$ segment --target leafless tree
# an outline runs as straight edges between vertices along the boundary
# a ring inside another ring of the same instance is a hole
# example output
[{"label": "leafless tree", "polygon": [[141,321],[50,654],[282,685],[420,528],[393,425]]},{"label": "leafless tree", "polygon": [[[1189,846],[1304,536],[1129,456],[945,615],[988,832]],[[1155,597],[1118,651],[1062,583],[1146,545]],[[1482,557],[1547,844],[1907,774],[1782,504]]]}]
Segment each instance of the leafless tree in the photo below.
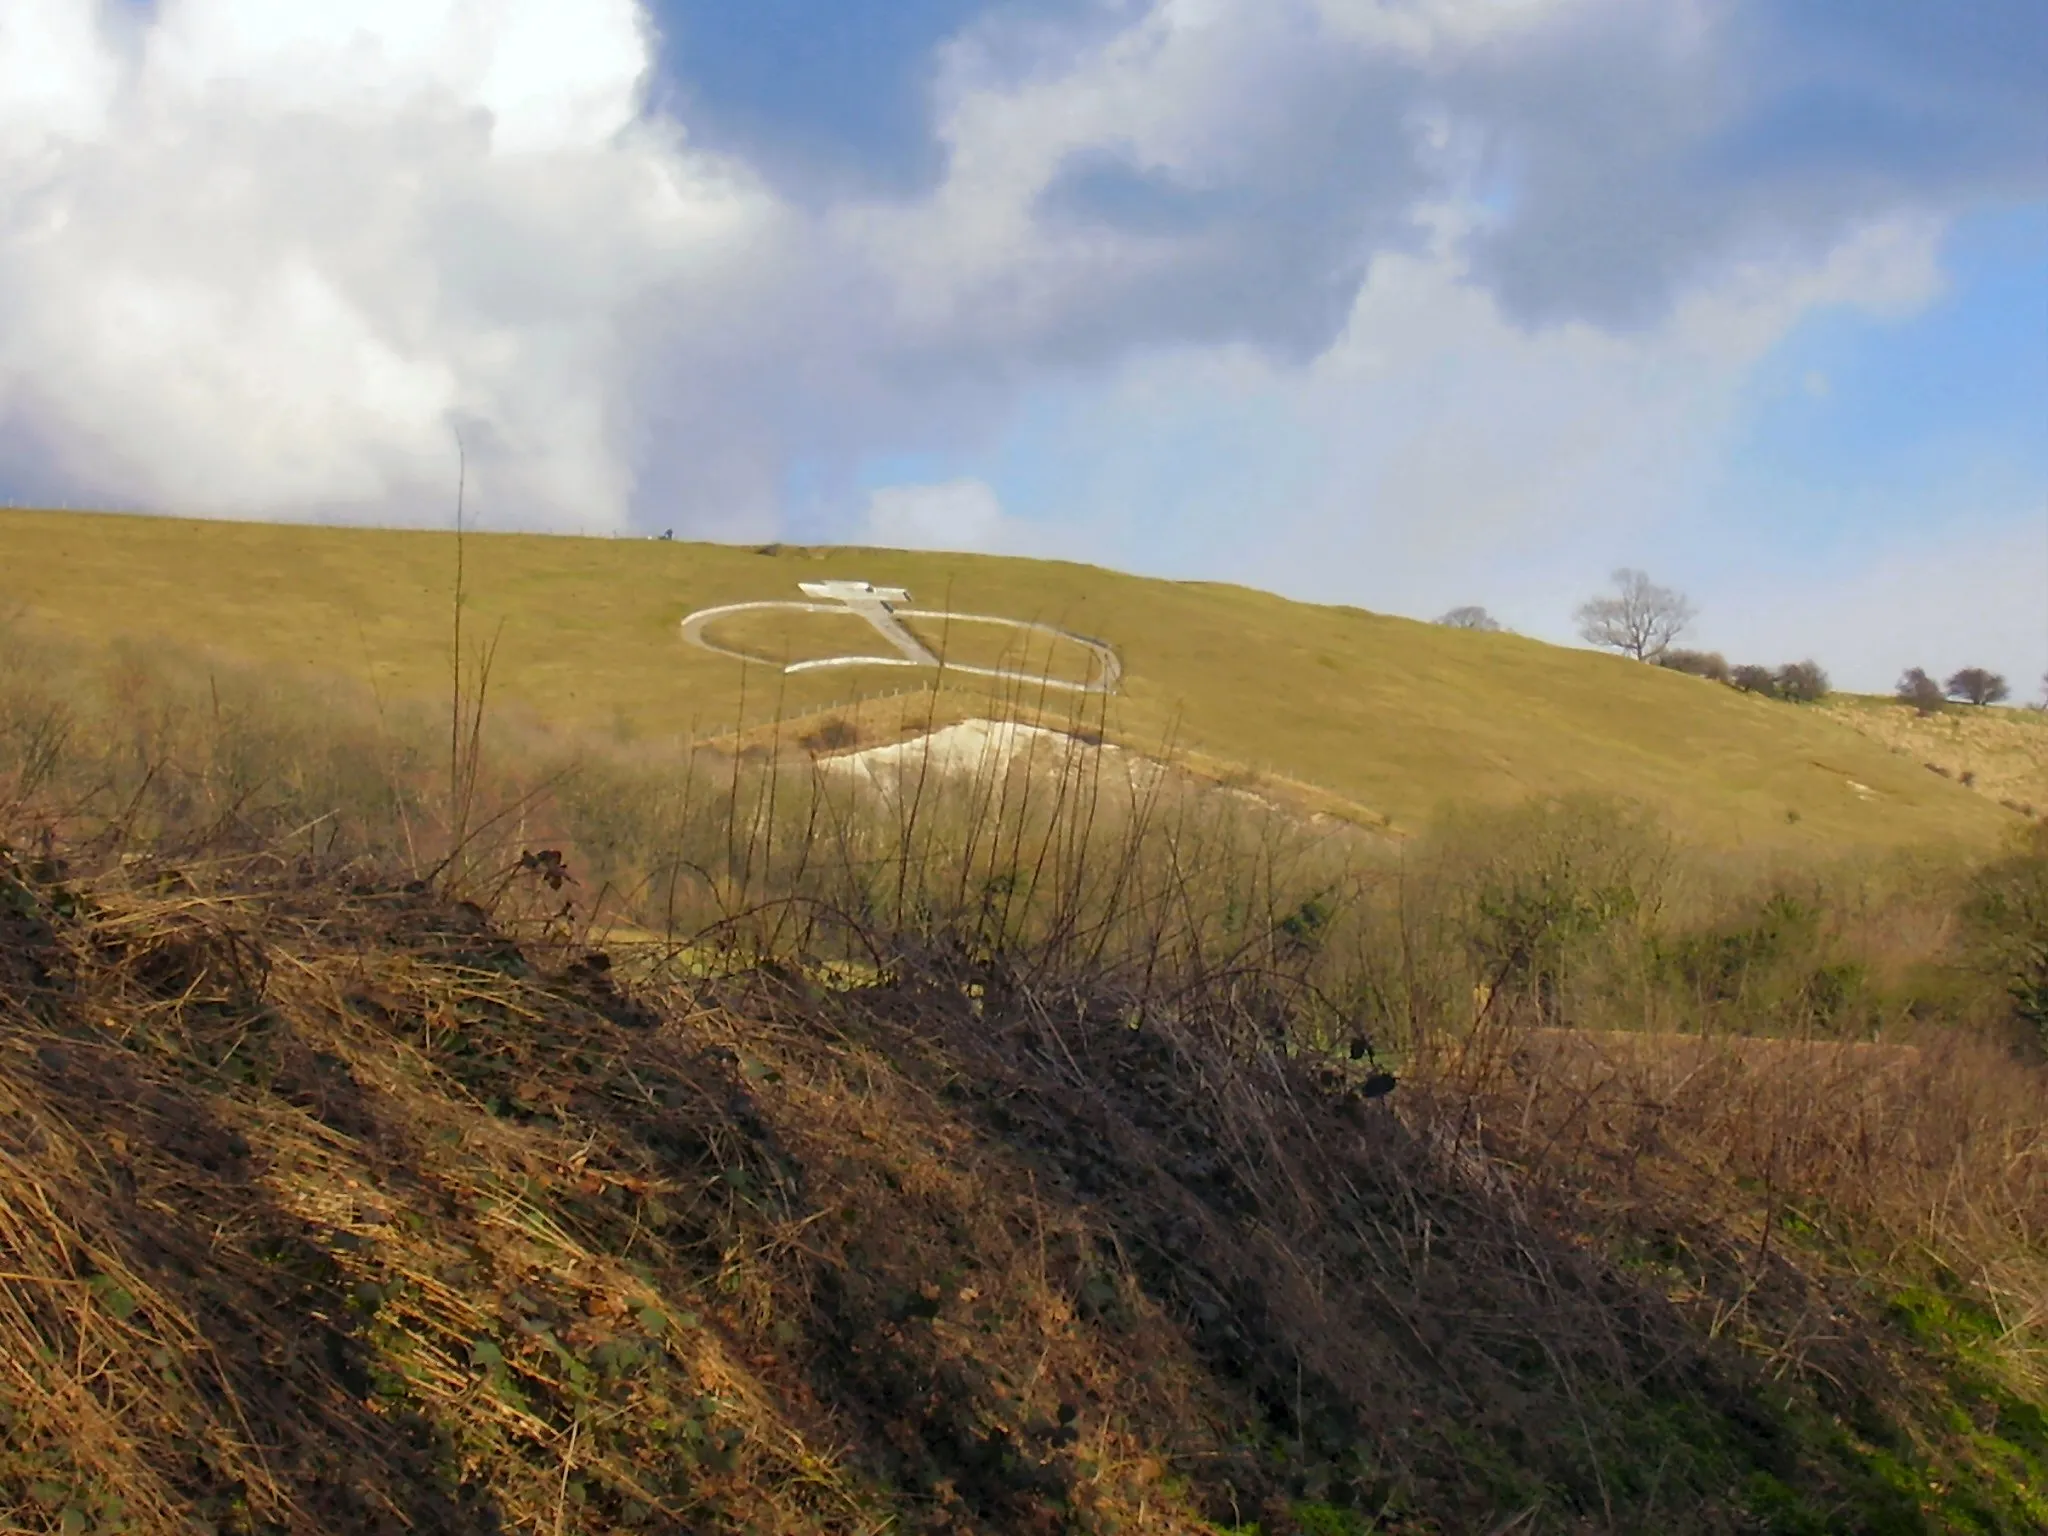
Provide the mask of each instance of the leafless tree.
[{"label": "leafless tree", "polygon": [[1617,590],[1613,595],[1591,598],[1575,611],[1581,637],[1590,643],[1622,652],[1639,660],[1655,660],[1687,629],[1696,611],[1681,592],[1656,585],[1640,570],[1625,568],[1612,573]]},{"label": "leafless tree", "polygon": [[1483,607],[1474,605],[1455,607],[1433,622],[1446,627],[1485,632],[1499,632],[1503,626]]},{"label": "leafless tree", "polygon": [[2005,678],[1980,667],[1969,667],[1961,670],[1949,677],[1944,684],[1944,690],[1948,696],[1966,701],[1971,704],[1981,706],[1998,703],[2008,698],[2009,690]]}]

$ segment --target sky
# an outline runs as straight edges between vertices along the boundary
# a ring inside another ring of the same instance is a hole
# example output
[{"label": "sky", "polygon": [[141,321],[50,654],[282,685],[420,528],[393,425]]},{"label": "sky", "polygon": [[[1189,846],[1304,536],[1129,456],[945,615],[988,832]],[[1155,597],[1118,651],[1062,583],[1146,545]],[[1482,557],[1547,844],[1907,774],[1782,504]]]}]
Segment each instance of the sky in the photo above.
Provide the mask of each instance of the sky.
[{"label": "sky", "polygon": [[1626,565],[1687,593],[1700,613],[1689,643],[1768,663],[1813,655],[1845,686],[1883,690],[1904,667],[1992,666],[2030,698],[2048,667],[2048,25],[2032,0],[1068,0],[6,0],[0,7],[0,502],[333,522],[446,524],[462,445],[473,517],[484,528],[933,547],[1058,557],[1424,617],[1476,602],[1523,633],[1573,643],[1572,610]]}]

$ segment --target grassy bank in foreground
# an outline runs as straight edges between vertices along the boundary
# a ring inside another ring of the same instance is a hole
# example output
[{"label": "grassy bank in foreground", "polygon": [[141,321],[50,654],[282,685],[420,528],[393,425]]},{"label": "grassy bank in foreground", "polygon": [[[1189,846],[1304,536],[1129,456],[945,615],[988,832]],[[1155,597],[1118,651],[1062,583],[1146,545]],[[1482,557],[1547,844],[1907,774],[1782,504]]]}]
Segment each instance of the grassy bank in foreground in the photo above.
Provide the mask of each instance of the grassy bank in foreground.
[{"label": "grassy bank in foreground", "polygon": [[[2048,1517],[2047,845],[2016,845],[1992,862],[1898,856],[1798,863],[1689,847],[1639,806],[1585,798],[1466,812],[1403,844],[1333,841],[1193,781],[1104,782],[1098,757],[878,797],[839,790],[804,763],[550,747],[468,716],[439,721],[130,652],[104,664],[12,640],[0,678],[0,1517],[25,1531],[902,1532],[2035,1532]],[[642,942],[606,945],[607,911],[629,915]]]},{"label": "grassy bank in foreground", "polygon": [[[1242,588],[1143,579],[1076,565],[989,557],[490,535],[467,540],[468,633],[497,639],[496,702],[565,734],[650,742],[829,710],[853,691],[900,688],[902,675],[817,674],[791,680],[683,645],[676,626],[686,612],[716,603],[796,596],[796,582],[830,575],[904,584],[927,606],[1048,621],[1114,643],[1125,662],[1125,689],[1101,724],[1116,737],[1151,749],[1168,741],[1240,770],[1302,780],[1412,832],[1449,804],[1509,804],[1543,794],[1619,794],[1651,805],[1690,840],[1727,847],[1995,846],[2017,814],[1824,716],[1640,665],[1515,637],[1461,632],[1351,609],[1304,605]],[[39,623],[97,646],[124,635],[144,646],[172,644],[374,688],[388,701],[446,699],[455,542],[446,534],[0,511],[0,554],[14,599]],[[942,706],[955,714],[990,710],[982,690],[955,689]]]},{"label": "grassy bank in foreground", "polygon": [[0,1291],[0,1501],[19,1530],[848,1531],[2036,1531],[2048,1514],[2048,1428],[2032,1319],[1956,1266],[1982,1259],[2010,1286],[2040,1281],[2041,1253],[1996,1234],[2042,1215],[2039,1079],[1960,1039],[1904,1063],[1811,1054],[1751,1063],[1738,1048],[1577,1077],[1493,1041],[1410,1067],[1393,1096],[1371,1101],[1347,1067],[1269,1048],[1258,997],[1223,982],[1147,1000],[1111,978],[1006,989],[999,964],[892,956],[884,980],[838,991],[756,964],[711,981],[616,980],[588,951],[509,935],[435,894],[264,863],[195,870],[145,861],[86,877],[10,859],[0,924],[0,1247],[11,1273]]}]

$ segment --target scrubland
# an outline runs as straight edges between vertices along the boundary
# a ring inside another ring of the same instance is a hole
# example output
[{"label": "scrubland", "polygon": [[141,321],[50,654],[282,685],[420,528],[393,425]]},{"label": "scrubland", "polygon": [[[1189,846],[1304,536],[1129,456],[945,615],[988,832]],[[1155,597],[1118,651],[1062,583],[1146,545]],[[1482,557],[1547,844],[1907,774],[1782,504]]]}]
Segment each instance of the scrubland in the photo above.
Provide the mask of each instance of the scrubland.
[{"label": "scrubland", "polygon": [[473,647],[438,707],[138,645],[86,648],[17,622],[0,647],[0,1520],[45,1531],[1414,1532],[2030,1532],[2048,1523],[2048,841],[2018,817],[2006,845],[1733,849],[1689,840],[1651,805],[1593,792],[1468,807],[1397,835],[1292,816],[1199,773],[1125,773],[1084,752],[973,776],[911,772],[884,794],[818,773],[813,754],[918,723],[865,714],[681,749],[538,728],[495,710],[488,652]]}]

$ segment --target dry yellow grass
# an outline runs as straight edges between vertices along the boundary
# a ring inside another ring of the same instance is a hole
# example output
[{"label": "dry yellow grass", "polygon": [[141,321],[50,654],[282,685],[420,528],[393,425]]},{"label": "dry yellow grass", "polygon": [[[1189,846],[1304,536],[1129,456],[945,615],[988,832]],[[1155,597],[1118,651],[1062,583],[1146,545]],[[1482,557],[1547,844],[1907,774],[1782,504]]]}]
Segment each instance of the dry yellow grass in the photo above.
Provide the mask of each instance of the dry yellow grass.
[{"label": "dry yellow grass", "polygon": [[1856,696],[1837,696],[1818,707],[1827,714],[1929,770],[1939,772],[2008,808],[2019,805],[2036,814],[2048,814],[2048,712],[2025,708],[1981,708],[1957,705],[1927,717],[1895,701]]}]

